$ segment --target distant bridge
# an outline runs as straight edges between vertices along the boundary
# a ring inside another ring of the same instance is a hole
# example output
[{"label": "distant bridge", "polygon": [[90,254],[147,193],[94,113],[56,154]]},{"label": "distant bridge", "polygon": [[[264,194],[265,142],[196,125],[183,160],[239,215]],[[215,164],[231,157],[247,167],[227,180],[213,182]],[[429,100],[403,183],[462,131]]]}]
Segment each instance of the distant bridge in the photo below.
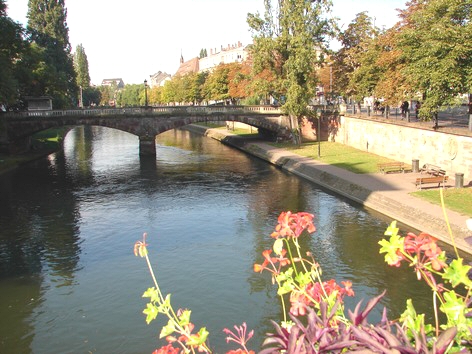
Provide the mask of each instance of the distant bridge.
[{"label": "distant bridge", "polygon": [[286,136],[291,130],[290,119],[281,113],[278,107],[268,106],[172,106],[133,108],[106,108],[42,111],[15,112],[7,113],[0,116],[0,151],[13,153],[30,149],[31,137],[34,133],[51,128],[66,126],[79,126],[83,125],[108,127],[128,132],[139,137],[140,155],[156,155],[155,137],[160,133],[194,123],[218,121],[235,121],[244,123],[258,128],[261,135]]}]

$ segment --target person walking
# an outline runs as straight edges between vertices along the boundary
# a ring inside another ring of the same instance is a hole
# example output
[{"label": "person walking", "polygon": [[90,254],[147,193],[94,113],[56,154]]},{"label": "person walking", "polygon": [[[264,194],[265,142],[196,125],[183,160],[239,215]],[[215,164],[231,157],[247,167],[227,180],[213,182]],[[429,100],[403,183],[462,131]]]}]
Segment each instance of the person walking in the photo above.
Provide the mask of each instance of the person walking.
[{"label": "person walking", "polygon": [[401,108],[401,112],[402,120],[407,116],[408,110],[409,109],[409,105],[408,101],[404,101],[404,103],[403,101],[400,107]]}]

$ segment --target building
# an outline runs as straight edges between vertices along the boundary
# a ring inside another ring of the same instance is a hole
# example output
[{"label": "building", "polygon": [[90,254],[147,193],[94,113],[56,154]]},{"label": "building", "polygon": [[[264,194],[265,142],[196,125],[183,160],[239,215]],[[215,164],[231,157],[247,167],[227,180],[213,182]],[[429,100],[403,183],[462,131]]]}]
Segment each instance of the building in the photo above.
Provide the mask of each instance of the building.
[{"label": "building", "polygon": [[28,111],[45,111],[52,110],[52,97],[50,96],[27,96],[26,95],[25,100],[27,103]]},{"label": "building", "polygon": [[174,76],[184,76],[191,73],[197,73],[200,71],[199,68],[199,58],[197,57],[191,59],[185,62],[182,54],[180,60],[180,65],[177,71]]},{"label": "building", "polygon": [[238,43],[233,45],[228,44],[226,48],[222,46],[219,50],[215,48],[210,48],[210,55],[199,60],[199,71],[210,71],[217,66],[221,64],[227,64],[231,63],[242,62],[246,60],[248,56],[248,51],[246,46],[245,48],[239,40]]},{"label": "building", "polygon": [[111,79],[103,79],[101,85],[104,86],[111,86],[114,84],[115,84],[117,88],[124,88],[125,85],[122,79],[120,78],[115,78]]},{"label": "building", "polygon": [[171,75],[164,72],[158,71],[158,72],[152,75],[150,75],[150,87],[161,87],[165,85],[165,81],[166,82],[171,80]]}]

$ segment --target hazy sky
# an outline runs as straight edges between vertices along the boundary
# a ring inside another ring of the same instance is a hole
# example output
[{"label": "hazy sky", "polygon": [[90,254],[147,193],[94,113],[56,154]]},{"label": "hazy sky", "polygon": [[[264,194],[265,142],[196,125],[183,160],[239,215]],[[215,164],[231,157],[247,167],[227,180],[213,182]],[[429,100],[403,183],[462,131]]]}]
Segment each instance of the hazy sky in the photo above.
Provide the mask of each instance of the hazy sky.
[{"label": "hazy sky", "polygon": [[[177,71],[181,53],[186,61],[199,55],[201,49],[219,48],[239,41],[246,45],[252,42],[250,33],[246,21],[247,13],[263,12],[263,0],[69,0],[65,0],[70,43],[74,52],[77,44],[82,44],[88,59],[91,82],[99,85],[104,78],[122,78],[126,84],[141,83],[159,70],[172,75]],[[340,24],[346,26],[354,19],[356,14],[366,10],[375,20],[377,26],[391,27],[397,20],[396,8],[404,8],[405,0],[333,0],[333,15],[341,19]],[[28,0],[6,0],[8,16],[26,26]]]}]

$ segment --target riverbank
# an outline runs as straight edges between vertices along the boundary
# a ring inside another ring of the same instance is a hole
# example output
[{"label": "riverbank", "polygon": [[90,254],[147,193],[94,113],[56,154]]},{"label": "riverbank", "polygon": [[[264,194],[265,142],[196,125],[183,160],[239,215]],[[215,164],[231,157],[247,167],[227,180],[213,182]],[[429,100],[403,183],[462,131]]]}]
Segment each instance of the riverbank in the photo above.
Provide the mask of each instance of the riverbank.
[{"label": "riverbank", "polygon": [[[321,163],[309,158],[303,157],[272,146],[259,140],[242,138],[229,132],[195,125],[188,125],[184,129],[215,139],[269,162],[281,168],[313,182],[331,191],[348,198],[364,206],[372,209],[418,230],[428,233],[448,244],[453,245],[465,252],[472,254],[472,247],[466,240],[472,233],[466,226],[466,220],[470,217],[446,209],[446,216],[450,225],[445,221],[445,216],[441,207],[415,197],[409,193],[416,191],[416,187],[413,182],[417,176],[417,173],[376,174],[356,174],[338,167]],[[450,237],[449,227],[454,238]],[[450,182],[449,187],[454,186]]]}]

